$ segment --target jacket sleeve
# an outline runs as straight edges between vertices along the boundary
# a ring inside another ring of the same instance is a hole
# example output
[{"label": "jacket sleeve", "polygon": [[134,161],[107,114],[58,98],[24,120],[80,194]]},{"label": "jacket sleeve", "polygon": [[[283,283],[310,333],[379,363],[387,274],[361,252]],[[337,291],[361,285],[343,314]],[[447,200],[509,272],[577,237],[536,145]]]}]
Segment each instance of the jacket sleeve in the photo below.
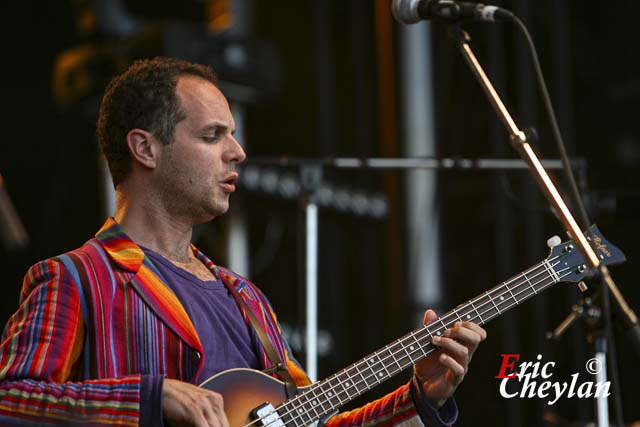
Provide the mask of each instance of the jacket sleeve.
[{"label": "jacket sleeve", "polygon": [[67,425],[71,423],[79,423],[84,425],[135,426],[139,424],[140,404],[140,375],[114,379],[90,380],[75,382],[70,380],[78,377],[77,372],[85,338],[80,293],[75,280],[59,261],[49,259],[34,265],[25,276],[18,311],[12,316],[4,330],[0,347],[0,425]]},{"label": "jacket sleeve", "polygon": [[370,427],[374,426],[431,427],[443,427],[453,424],[457,418],[458,413],[456,404],[453,398],[448,399],[440,410],[433,409],[424,399],[413,380],[383,397],[368,403],[361,407],[347,412],[342,412],[332,417],[325,423],[327,427],[365,426]]}]

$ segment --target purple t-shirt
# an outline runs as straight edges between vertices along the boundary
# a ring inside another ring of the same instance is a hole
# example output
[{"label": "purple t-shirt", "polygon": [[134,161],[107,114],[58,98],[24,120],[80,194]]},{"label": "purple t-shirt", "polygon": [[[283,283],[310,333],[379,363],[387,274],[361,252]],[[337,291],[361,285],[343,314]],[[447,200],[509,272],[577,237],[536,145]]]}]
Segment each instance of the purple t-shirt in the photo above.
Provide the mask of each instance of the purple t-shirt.
[{"label": "purple t-shirt", "polygon": [[247,326],[234,297],[221,281],[216,280],[203,281],[191,273],[175,265],[161,255],[147,248],[142,248],[165,279],[167,284],[176,295],[188,314],[203,345],[204,353],[204,366],[197,383],[201,382],[213,375],[222,371],[233,368],[245,368],[260,369],[257,337],[251,326]]}]

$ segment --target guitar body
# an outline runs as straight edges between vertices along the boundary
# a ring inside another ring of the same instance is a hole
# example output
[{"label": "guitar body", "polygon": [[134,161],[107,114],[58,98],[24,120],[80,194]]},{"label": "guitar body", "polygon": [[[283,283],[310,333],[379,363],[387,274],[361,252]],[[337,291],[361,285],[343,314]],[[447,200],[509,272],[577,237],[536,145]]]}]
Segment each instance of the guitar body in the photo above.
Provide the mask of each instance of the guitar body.
[{"label": "guitar body", "polygon": [[[199,386],[223,395],[225,412],[229,421],[230,427],[243,427],[253,421],[251,417],[251,411],[268,401],[275,407],[288,400],[284,383],[259,371],[239,368],[225,371],[213,376]],[[299,391],[303,391],[308,387],[300,387]]]}]

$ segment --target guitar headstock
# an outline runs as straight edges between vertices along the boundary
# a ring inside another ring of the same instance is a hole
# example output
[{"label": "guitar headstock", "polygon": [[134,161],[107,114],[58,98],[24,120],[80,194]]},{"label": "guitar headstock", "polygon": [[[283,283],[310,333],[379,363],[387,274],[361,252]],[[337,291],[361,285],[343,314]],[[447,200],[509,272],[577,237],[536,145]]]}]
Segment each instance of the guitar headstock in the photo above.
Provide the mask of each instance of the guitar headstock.
[{"label": "guitar headstock", "polygon": [[[588,270],[588,266],[586,260],[572,239],[564,242],[552,247],[547,260],[553,269],[563,281],[576,283],[584,279]],[[626,260],[625,256],[620,250],[605,239],[600,232],[596,225],[592,225],[586,233],[585,231],[585,236],[600,259],[605,265],[613,265],[622,263]]]}]

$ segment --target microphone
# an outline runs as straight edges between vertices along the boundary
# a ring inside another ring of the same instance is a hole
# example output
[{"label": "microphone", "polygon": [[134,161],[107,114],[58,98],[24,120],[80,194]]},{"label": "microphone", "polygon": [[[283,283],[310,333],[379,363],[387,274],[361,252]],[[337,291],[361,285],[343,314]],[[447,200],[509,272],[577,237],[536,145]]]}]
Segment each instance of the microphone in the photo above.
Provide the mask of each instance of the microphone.
[{"label": "microphone", "polygon": [[512,18],[513,14],[508,10],[495,6],[469,2],[450,0],[393,0],[392,7],[392,11],[396,20],[405,24],[411,24],[419,22],[421,20],[440,20],[452,23],[464,20],[494,22],[500,20],[506,20]]}]

